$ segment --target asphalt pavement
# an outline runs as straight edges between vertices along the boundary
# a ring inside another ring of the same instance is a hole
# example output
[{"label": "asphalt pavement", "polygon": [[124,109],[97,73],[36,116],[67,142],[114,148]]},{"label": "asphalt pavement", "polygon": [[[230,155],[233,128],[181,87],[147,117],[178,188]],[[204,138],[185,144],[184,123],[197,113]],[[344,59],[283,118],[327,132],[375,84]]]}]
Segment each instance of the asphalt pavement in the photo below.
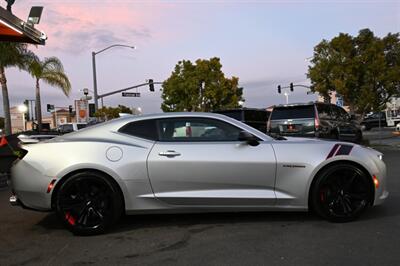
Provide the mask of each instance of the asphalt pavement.
[{"label": "asphalt pavement", "polygon": [[74,236],[63,228],[53,213],[43,213],[26,210],[8,205],[9,190],[0,190],[0,265],[172,265],[395,265],[400,265],[399,239],[400,233],[400,151],[389,150],[383,155],[388,167],[390,196],[384,204],[370,209],[359,220],[348,223],[332,223],[322,220],[311,213],[291,212],[283,213],[275,212],[207,214],[152,215],[132,216],[126,217],[108,234],[89,237]]}]

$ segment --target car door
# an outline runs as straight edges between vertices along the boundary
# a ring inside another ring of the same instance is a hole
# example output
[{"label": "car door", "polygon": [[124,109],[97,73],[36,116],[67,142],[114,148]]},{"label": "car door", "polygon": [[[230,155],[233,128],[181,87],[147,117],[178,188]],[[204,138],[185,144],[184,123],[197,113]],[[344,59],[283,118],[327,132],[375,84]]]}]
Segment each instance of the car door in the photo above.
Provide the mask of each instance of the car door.
[{"label": "car door", "polygon": [[339,124],[339,136],[341,140],[345,140],[352,141],[356,139],[357,133],[357,128],[353,123],[350,118],[350,117],[346,111],[340,107],[336,106],[337,105],[332,105],[332,108],[336,110],[337,118],[337,120]]},{"label": "car door", "polygon": [[258,146],[251,146],[238,140],[238,136],[241,129],[231,124],[221,120],[211,118],[184,117],[180,118],[158,119],[159,140],[154,146],[148,158],[148,172],[154,193],[157,198],[169,204],[177,205],[218,206],[229,206],[233,205],[250,206],[272,206],[275,202],[275,195],[274,191],[276,164],[274,152],[270,143],[261,141]]}]

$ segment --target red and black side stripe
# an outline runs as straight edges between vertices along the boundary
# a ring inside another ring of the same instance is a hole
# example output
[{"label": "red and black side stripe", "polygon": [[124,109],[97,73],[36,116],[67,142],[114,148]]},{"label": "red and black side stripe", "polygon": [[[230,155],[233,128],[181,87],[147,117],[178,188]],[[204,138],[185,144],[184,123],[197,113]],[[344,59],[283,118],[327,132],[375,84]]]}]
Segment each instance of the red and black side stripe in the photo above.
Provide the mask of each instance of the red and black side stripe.
[{"label": "red and black side stripe", "polygon": [[339,144],[335,144],[329,153],[326,159],[328,159],[334,156],[343,155],[349,155],[353,147],[353,145]]}]

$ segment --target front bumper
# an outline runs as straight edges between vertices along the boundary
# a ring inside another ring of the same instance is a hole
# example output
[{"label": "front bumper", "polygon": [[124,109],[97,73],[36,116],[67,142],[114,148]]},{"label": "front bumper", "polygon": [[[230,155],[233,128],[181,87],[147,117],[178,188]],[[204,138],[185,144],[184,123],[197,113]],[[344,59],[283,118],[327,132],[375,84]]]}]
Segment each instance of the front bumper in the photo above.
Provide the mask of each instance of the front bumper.
[{"label": "front bumper", "polygon": [[379,152],[374,151],[373,154],[372,159],[373,157],[373,163],[376,165],[375,170],[372,174],[376,176],[379,182],[379,186],[375,188],[375,197],[373,206],[374,205],[379,205],[383,203],[389,195],[389,193],[387,189],[387,169],[386,165],[382,159],[379,159]]}]

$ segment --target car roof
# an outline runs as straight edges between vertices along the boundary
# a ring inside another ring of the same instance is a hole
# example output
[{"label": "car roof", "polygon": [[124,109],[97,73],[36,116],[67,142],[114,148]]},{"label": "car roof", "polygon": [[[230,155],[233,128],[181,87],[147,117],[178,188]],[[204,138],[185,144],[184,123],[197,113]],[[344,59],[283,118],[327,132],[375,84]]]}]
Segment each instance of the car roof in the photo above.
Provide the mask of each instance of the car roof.
[{"label": "car roof", "polygon": [[322,102],[316,101],[310,101],[312,102],[302,103],[297,103],[283,104],[275,105],[274,108],[283,108],[288,107],[305,106],[309,106],[317,104],[326,105],[333,105],[335,104]]},{"label": "car roof", "polygon": [[[88,134],[90,134],[99,130],[118,131],[120,128],[128,123],[137,121],[153,119],[172,118],[190,117],[209,118],[213,118],[225,121],[235,125],[246,130],[263,139],[269,139],[270,137],[247,125],[235,119],[229,117],[222,114],[215,113],[199,112],[170,112],[166,113],[162,113],[139,115],[131,115],[118,118],[102,123],[98,124],[64,135],[65,138],[71,138]],[[259,135],[262,134],[262,137]]]},{"label": "car roof", "polygon": [[212,112],[215,113],[220,113],[236,111],[236,112],[243,111],[257,111],[270,112],[265,109],[267,108],[249,108],[245,107],[243,108],[234,108],[230,109],[216,110]]}]

